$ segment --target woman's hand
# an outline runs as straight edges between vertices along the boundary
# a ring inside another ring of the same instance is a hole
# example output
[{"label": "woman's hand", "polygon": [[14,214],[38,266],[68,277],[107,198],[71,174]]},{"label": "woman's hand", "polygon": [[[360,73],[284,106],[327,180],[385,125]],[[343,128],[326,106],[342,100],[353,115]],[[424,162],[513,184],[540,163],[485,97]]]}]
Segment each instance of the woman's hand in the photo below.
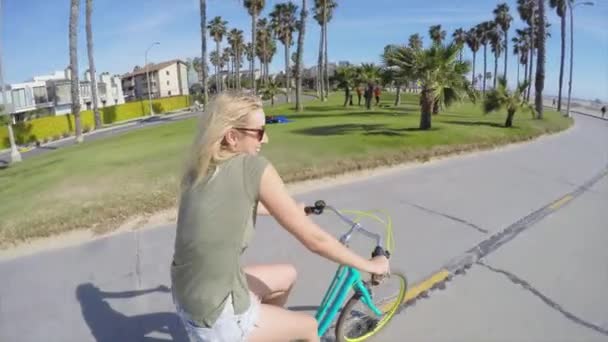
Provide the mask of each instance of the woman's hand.
[{"label": "woman's hand", "polygon": [[377,275],[386,275],[390,274],[390,269],[389,260],[384,256],[382,254],[371,259],[370,260],[371,265],[370,268],[372,274]]}]

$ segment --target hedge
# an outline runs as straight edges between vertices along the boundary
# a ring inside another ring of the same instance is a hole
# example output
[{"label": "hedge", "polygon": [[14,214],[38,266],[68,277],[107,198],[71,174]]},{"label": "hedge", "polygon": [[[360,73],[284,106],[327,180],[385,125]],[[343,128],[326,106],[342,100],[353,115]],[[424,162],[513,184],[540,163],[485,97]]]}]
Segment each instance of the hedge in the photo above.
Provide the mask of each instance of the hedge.
[{"label": "hedge", "polygon": [[[73,115],[67,115],[50,116],[19,123],[13,126],[16,142],[21,145],[31,143],[38,141],[43,142],[54,140],[75,134],[74,119]],[[148,100],[142,100],[109,107],[100,108],[100,113],[102,117],[102,121],[105,125],[117,122],[138,118],[150,114]],[[152,106],[155,113],[158,114],[190,106],[190,100],[189,96],[175,96],[166,98],[156,99],[152,100]],[[81,116],[82,128],[86,132],[94,127],[94,119],[92,110],[86,110],[80,112]],[[3,148],[9,147],[10,143],[8,137],[8,128],[5,126],[0,128],[0,146]]]}]

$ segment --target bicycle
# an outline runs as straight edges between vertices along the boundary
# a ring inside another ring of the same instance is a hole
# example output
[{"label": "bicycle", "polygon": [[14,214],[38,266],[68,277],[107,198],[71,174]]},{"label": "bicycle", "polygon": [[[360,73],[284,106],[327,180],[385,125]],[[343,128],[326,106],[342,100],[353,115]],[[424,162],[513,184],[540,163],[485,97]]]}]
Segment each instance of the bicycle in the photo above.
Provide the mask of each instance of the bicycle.
[{"label": "bicycle", "polygon": [[[369,281],[364,281],[360,272],[352,267],[340,265],[337,270],[331,282],[315,315],[318,325],[318,336],[322,338],[329,329],[340,311],[337,321],[335,331],[337,341],[355,342],[364,340],[378,333],[395,315],[404,300],[407,288],[407,279],[402,273],[391,271],[391,274],[385,277],[379,277],[372,275]],[[339,211],[320,200],[313,205],[305,207],[306,214],[320,215],[326,210],[332,211],[343,221],[350,225],[350,229],[338,240],[348,248],[348,243],[352,235],[357,232],[376,241],[376,245],[371,256],[385,255],[388,259],[393,250],[392,223],[389,216],[387,222],[369,212],[359,211]],[[385,225],[387,245],[383,248],[383,240],[380,235],[365,229],[358,221],[362,217],[369,217]],[[343,214],[347,212],[358,215],[353,221]],[[395,280],[396,290],[386,285],[389,280]],[[346,298],[352,289],[353,293],[347,302]],[[382,293],[387,290],[387,294]]]}]

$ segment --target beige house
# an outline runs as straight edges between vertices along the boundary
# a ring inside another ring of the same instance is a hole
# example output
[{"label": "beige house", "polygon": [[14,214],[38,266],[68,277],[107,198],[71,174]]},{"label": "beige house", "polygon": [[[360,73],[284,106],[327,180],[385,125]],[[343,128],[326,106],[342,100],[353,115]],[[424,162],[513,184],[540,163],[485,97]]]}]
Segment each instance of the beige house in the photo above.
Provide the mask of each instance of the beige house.
[{"label": "beige house", "polygon": [[126,74],[121,77],[124,96],[127,101],[139,100],[148,98],[148,85],[147,78],[149,75],[150,81],[149,89],[152,98],[175,96],[189,94],[188,83],[188,70],[185,62],[177,59],[156,64],[150,64],[142,68],[136,67],[133,72]]}]

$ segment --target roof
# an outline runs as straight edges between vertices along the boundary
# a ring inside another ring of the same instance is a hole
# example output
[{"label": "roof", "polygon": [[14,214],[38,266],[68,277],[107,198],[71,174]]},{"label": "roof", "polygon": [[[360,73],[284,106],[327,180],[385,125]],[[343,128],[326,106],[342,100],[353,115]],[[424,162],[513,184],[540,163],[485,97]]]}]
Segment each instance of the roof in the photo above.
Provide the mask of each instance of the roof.
[{"label": "roof", "polygon": [[169,66],[176,63],[180,63],[185,64],[185,62],[179,59],[175,59],[173,60],[167,61],[156,64],[150,64],[146,66],[143,67],[137,71],[125,74],[120,77],[122,78],[126,78],[133,77],[139,75],[144,74],[149,71],[151,72],[160,70]]}]

